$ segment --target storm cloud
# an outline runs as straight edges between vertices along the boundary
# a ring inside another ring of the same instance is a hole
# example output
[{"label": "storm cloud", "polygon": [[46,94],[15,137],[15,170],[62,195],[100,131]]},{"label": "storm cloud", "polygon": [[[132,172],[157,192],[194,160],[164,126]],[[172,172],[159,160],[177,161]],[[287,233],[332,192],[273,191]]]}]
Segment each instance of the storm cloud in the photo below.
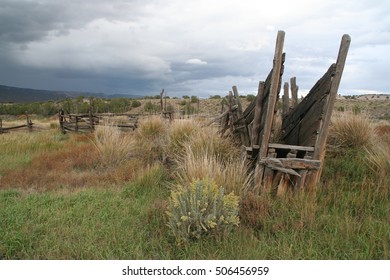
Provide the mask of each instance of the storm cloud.
[{"label": "storm cloud", "polygon": [[386,1],[267,1],[205,0],[183,1],[152,1],[92,0],[82,1],[32,0],[28,1],[0,0],[0,84],[43,89],[90,91],[113,93],[156,95],[164,87],[170,96],[194,95],[205,97],[216,94],[226,94],[232,85],[237,85],[241,94],[256,93],[258,80],[264,80],[272,66],[273,53],[277,30],[286,30],[285,46],[286,58],[284,79],[288,81],[294,75],[302,91],[310,89],[336,58],[342,34],[351,34],[352,41],[339,93],[352,94],[368,92],[389,93],[389,84],[386,73],[390,60],[387,52],[390,42],[390,4]]}]

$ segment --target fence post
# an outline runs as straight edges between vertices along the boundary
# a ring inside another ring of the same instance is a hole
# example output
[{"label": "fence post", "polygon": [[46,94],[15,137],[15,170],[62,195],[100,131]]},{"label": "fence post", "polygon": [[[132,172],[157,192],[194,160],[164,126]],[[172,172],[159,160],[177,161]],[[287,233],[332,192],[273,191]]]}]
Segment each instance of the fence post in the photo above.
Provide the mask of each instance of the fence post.
[{"label": "fence post", "polygon": [[31,132],[33,127],[33,123],[32,123],[31,119],[30,119],[28,114],[26,114],[27,127],[30,132]]},{"label": "fence post", "polygon": [[299,88],[296,84],[296,77],[292,77],[290,80],[291,88],[291,95],[292,107],[295,107],[298,103],[298,88]]}]

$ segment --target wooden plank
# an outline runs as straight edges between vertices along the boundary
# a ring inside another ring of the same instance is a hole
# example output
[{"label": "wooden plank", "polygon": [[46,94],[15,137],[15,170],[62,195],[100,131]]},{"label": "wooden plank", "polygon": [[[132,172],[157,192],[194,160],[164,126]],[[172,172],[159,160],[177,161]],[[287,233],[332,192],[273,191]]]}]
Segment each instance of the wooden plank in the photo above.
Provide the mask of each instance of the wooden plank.
[{"label": "wooden plank", "polygon": [[306,151],[313,152],[314,151],[314,147],[306,146],[287,145],[283,144],[275,143],[269,143],[268,147],[271,148],[278,149],[293,150],[302,151]]},{"label": "wooden plank", "polygon": [[288,114],[283,118],[282,130],[285,131],[284,135],[287,135],[291,130],[290,126],[296,124],[303,117],[302,115],[306,113],[315,102],[322,97],[322,94],[315,94],[317,93],[321,93],[330,91],[330,81],[335,72],[336,68],[335,64],[332,64],[327,71],[320,80],[317,81],[316,85],[312,88],[307,96]]},{"label": "wooden plank", "polygon": [[319,169],[321,165],[321,161],[317,160],[313,160],[298,158],[271,158],[267,157],[260,160],[260,163],[265,165],[270,166],[289,169],[295,169],[299,170],[304,169],[310,169],[317,170]]}]

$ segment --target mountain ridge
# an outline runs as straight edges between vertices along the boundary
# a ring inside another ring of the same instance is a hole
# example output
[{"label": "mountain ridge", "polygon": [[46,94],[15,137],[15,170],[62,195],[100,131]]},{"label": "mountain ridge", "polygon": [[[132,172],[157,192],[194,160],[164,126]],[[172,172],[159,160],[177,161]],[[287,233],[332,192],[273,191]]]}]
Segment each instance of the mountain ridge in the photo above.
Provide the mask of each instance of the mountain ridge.
[{"label": "mountain ridge", "polygon": [[53,101],[62,100],[68,98],[74,98],[80,96],[90,97],[111,98],[139,98],[144,96],[139,95],[121,94],[111,94],[75,91],[46,90],[40,89],[23,88],[4,85],[0,85],[0,103],[29,103],[38,102]]}]

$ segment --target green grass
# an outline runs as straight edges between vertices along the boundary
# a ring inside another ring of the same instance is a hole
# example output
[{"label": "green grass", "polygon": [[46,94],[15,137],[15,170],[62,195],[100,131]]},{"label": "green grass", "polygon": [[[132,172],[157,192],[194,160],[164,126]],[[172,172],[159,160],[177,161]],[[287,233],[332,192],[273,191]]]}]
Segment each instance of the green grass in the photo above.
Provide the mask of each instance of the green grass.
[{"label": "green grass", "polygon": [[61,134],[56,131],[41,131],[43,132],[30,133],[12,133],[0,135],[0,175],[7,169],[12,169],[16,167],[28,165],[31,161],[32,157],[37,153],[60,149],[69,138],[69,136]]},{"label": "green grass", "polygon": [[[21,189],[9,188],[0,190],[0,258],[7,259],[390,259],[390,178],[379,175],[372,170],[363,148],[344,148],[333,151],[328,150],[319,189],[313,193],[290,197],[272,197],[264,195],[247,200],[242,196],[240,209],[241,223],[224,239],[218,239],[211,236],[194,241],[184,246],[178,246],[167,225],[167,203],[170,191],[175,184],[177,167],[155,160],[153,164],[143,166],[138,158],[132,158],[141,167],[135,167],[136,176],[129,176],[129,180],[108,181],[95,186],[91,183],[81,187],[57,187],[45,192],[32,186]],[[70,143],[74,144],[84,139],[73,136],[65,136],[52,132],[42,132],[42,134],[29,134],[22,142],[10,135],[1,138],[0,143],[8,149],[0,149],[1,161],[0,172],[7,173],[11,165],[20,168],[42,162],[36,159],[31,162],[31,158],[46,152],[59,150]],[[78,165],[74,172],[82,172]],[[123,169],[123,177],[130,171]],[[244,204],[251,210],[245,212]],[[87,139],[84,145],[92,145]],[[76,149],[74,153],[79,153],[82,149]]]},{"label": "green grass", "polygon": [[[186,246],[176,246],[174,239],[166,225],[166,201],[169,195],[169,176],[163,168],[156,166],[147,171],[135,181],[120,188],[98,189],[88,189],[77,192],[63,193],[59,192],[29,193],[16,190],[0,191],[0,252],[5,259],[390,259],[390,199],[389,192],[382,189],[370,178],[360,184],[356,179],[346,180],[342,177],[335,177],[332,183],[313,195],[307,195],[291,198],[262,198],[268,201],[265,211],[258,212],[262,217],[259,228],[254,227],[242,222],[240,227],[232,232],[226,240],[207,238],[192,242]],[[329,162],[324,175],[326,181],[332,168],[344,166],[352,160],[348,157]]]}]

